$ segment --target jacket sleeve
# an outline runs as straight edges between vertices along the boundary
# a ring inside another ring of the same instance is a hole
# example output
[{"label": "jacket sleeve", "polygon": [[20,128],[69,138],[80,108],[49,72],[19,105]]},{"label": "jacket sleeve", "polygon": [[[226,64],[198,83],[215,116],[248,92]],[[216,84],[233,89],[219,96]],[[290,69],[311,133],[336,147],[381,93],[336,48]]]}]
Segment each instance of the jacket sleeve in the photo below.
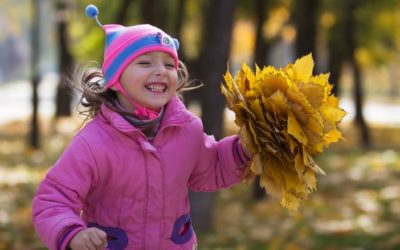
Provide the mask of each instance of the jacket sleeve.
[{"label": "jacket sleeve", "polygon": [[97,166],[96,161],[86,141],[78,135],[72,141],[60,158],[49,171],[46,176],[37,189],[32,205],[32,218],[35,229],[42,241],[46,244],[49,249],[66,249],[66,245],[73,236],[81,230],[87,227],[79,215],[82,207],[82,203],[90,189],[96,182],[96,177],[95,170]]},{"label": "jacket sleeve", "polygon": [[247,164],[249,160],[243,151],[239,137],[236,135],[227,137],[217,142],[214,137],[203,133],[202,125],[199,122],[202,135],[200,141],[200,149],[198,155],[197,162],[189,180],[189,187],[194,191],[202,191],[204,192],[215,191],[219,189],[228,187],[241,181],[243,177],[243,167]]}]

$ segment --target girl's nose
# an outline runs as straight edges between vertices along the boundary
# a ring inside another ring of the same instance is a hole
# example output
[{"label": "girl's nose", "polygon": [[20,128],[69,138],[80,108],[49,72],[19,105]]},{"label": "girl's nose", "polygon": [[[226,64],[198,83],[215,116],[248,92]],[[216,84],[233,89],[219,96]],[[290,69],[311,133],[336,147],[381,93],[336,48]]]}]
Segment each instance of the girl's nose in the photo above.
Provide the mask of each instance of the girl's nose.
[{"label": "girl's nose", "polygon": [[156,75],[165,75],[167,70],[166,66],[162,63],[158,64],[157,63],[155,70]]}]

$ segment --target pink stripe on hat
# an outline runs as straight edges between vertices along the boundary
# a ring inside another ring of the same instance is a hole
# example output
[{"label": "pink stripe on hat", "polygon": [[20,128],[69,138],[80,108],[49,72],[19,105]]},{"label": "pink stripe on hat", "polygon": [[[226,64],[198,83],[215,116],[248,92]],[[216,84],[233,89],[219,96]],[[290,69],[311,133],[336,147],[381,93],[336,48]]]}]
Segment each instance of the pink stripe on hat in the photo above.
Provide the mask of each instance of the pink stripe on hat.
[{"label": "pink stripe on hat", "polygon": [[[109,31],[108,30],[108,25],[104,25],[105,32],[111,34],[107,36],[105,52],[110,56],[111,54],[116,53],[126,47],[143,37],[152,34],[157,33],[153,30],[145,29],[145,27],[140,27],[137,30],[136,27],[141,26],[148,26],[146,25],[140,25],[132,26],[136,28],[134,30],[130,27],[126,27],[119,25],[115,25],[118,26]],[[110,59],[109,57],[105,57],[104,60]]]}]

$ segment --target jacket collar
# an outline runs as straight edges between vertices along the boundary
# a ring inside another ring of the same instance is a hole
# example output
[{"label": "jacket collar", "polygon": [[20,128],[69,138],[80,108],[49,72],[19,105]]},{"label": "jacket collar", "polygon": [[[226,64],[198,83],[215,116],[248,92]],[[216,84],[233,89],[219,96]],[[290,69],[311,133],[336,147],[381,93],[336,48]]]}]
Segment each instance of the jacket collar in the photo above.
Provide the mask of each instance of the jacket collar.
[{"label": "jacket collar", "polygon": [[[161,122],[160,130],[165,127],[170,126],[180,126],[185,124],[191,120],[193,116],[186,108],[182,101],[180,100],[178,96],[174,96],[166,106],[164,112]],[[142,132],[138,128],[134,127],[119,114],[111,110],[107,105],[103,104],[101,107],[100,118],[106,122],[122,132],[128,133],[135,132]]]},{"label": "jacket collar", "polygon": [[162,121],[161,122],[161,128],[164,127],[174,125],[181,125],[185,124],[190,121],[193,117],[193,116],[187,109],[183,103],[179,98],[179,97],[175,95],[166,106]]}]

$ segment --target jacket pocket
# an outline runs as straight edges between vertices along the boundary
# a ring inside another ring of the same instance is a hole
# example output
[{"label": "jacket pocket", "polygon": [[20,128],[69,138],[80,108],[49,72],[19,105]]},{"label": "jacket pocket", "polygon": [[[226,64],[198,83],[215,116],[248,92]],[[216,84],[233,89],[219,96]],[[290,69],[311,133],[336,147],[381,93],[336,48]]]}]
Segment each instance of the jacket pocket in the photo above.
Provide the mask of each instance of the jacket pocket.
[{"label": "jacket pocket", "polygon": [[180,216],[175,222],[171,236],[171,240],[176,244],[180,244],[179,245],[183,244],[187,242],[192,238],[193,234],[193,230],[191,218],[189,214],[187,214]]}]

